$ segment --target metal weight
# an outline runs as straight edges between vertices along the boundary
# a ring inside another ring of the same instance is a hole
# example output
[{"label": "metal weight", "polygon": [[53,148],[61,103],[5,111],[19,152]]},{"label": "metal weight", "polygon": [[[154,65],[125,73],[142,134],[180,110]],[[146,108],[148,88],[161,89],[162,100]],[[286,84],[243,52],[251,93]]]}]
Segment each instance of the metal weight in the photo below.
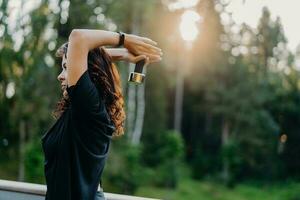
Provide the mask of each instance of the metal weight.
[{"label": "metal weight", "polygon": [[143,68],[145,64],[146,59],[141,59],[143,60],[138,61],[135,66],[134,72],[131,72],[129,76],[128,81],[134,83],[138,84],[142,84],[143,83],[145,78],[145,74],[141,73],[143,72]]}]

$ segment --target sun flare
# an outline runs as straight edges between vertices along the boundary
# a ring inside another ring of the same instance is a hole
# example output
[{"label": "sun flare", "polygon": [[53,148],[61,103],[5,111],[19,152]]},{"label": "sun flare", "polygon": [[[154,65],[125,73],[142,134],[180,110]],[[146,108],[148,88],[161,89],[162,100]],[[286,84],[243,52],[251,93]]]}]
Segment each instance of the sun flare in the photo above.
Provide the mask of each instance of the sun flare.
[{"label": "sun flare", "polygon": [[201,19],[200,15],[196,12],[194,11],[188,10],[184,12],[181,17],[181,21],[179,27],[182,38],[186,41],[191,41],[195,40],[199,32],[197,22],[201,21]]}]

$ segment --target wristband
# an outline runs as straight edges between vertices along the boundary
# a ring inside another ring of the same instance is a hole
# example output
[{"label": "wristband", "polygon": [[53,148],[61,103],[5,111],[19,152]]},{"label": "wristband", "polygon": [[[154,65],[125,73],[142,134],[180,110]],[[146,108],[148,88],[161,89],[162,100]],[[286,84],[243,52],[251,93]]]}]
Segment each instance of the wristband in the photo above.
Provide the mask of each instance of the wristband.
[{"label": "wristband", "polygon": [[125,34],[123,32],[119,31],[116,32],[119,33],[119,41],[117,47],[123,46],[124,44],[125,38]]}]

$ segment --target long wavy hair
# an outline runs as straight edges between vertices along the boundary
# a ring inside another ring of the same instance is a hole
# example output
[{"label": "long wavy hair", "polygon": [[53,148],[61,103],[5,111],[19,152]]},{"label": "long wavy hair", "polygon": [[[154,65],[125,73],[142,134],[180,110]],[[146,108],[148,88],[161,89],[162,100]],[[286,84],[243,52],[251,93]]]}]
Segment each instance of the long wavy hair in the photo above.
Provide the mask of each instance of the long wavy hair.
[{"label": "long wavy hair", "polygon": [[[113,137],[120,136],[124,134],[125,113],[124,108],[124,99],[122,93],[120,76],[117,69],[110,56],[105,50],[103,46],[89,51],[88,56],[88,72],[90,76],[92,81],[95,85],[104,100],[106,108],[108,112],[109,116],[113,123],[116,129],[113,134]],[[64,96],[59,100],[53,113],[53,117],[56,119],[60,117],[63,112],[67,109],[70,103],[68,96],[64,97]],[[68,43],[65,43],[57,49],[55,56],[61,58],[67,55]]]}]

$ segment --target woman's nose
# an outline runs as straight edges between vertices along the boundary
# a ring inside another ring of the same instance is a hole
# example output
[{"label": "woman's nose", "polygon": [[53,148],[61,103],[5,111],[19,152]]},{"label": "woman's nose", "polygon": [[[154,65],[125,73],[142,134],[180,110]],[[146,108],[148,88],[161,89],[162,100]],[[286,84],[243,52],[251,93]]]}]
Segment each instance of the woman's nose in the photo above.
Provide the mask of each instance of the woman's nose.
[{"label": "woman's nose", "polygon": [[64,74],[60,73],[57,78],[59,81],[63,81],[64,79],[63,75]]}]

